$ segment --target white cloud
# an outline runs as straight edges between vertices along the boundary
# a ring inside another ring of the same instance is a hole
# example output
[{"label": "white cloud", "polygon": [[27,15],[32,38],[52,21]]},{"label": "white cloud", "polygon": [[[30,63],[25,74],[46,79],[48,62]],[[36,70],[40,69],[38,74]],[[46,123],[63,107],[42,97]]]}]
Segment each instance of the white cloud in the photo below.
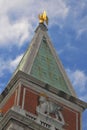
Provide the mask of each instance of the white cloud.
[{"label": "white cloud", "polygon": [[87,33],[87,12],[86,14],[87,10],[87,0],[82,0],[76,1],[78,0],[74,1],[76,0],[70,1],[68,0],[67,2],[70,8],[69,9],[68,18],[66,22],[64,23],[66,24],[74,30],[76,34],[76,37],[77,39],[80,38],[80,37],[84,32]]},{"label": "white cloud", "polygon": [[7,60],[0,58],[0,94],[4,88],[6,84],[1,81],[1,79],[4,75],[5,77],[5,71],[9,71],[11,73],[15,70],[18,64],[22,58],[23,56],[23,54],[22,54],[18,56],[14,59],[9,59]]},{"label": "white cloud", "polygon": [[12,45],[14,44],[18,46],[22,46],[25,43],[26,39],[30,39],[30,36],[31,38],[33,28],[32,27],[33,23],[35,25],[38,20],[38,13],[41,13],[44,9],[47,10],[48,16],[49,16],[51,20],[50,23],[57,23],[57,18],[59,18],[64,19],[67,15],[69,9],[68,9],[64,0],[53,0],[48,1],[41,0],[43,1],[37,0],[39,1],[31,0],[33,1],[25,0],[14,0],[16,1],[8,0],[0,0],[0,33],[0,46],[7,46],[8,44]]},{"label": "white cloud", "polygon": [[11,23],[8,18],[9,17],[3,17],[0,21],[0,27],[1,25],[0,30],[0,46],[4,46],[2,45],[7,46],[8,46],[9,43],[11,46],[11,42],[13,44],[18,44],[16,45],[21,46],[28,38],[30,34],[29,35],[28,29],[31,33],[32,28],[31,27],[26,19],[25,20],[23,19],[20,20],[15,22],[16,23]]},{"label": "white cloud", "polygon": [[8,67],[9,62],[7,61],[6,63],[5,59],[0,58],[0,76],[1,78],[4,74],[4,72]]},{"label": "white cloud", "polygon": [[81,96],[80,95],[80,99],[86,102],[87,102],[87,93],[85,94]]},{"label": "white cloud", "polygon": [[[87,28],[83,27],[81,28],[79,28],[77,32],[77,39],[80,38],[83,33],[87,33]],[[83,25],[84,25],[84,24],[83,23]]]},{"label": "white cloud", "polygon": [[70,43],[66,43],[65,47],[65,51],[67,49],[71,51],[78,51],[75,45]]},{"label": "white cloud", "polygon": [[18,64],[22,58],[23,56],[23,54],[20,55],[15,58],[15,59],[10,61],[9,66],[10,64],[9,70],[12,72],[15,70]]},{"label": "white cloud", "polygon": [[73,70],[67,69],[66,70],[72,83],[74,87],[74,88],[78,94],[79,98],[86,101],[87,99],[86,100],[87,94],[87,92],[85,95],[85,93],[87,90],[86,91],[87,81],[87,76],[83,71],[79,70],[71,71]]},{"label": "white cloud", "polygon": [[0,77],[2,77],[5,73],[6,69],[7,70],[12,73],[15,69],[23,56],[23,54],[22,54],[18,56],[14,59],[10,59],[6,60],[4,59],[0,59]]},{"label": "white cloud", "polygon": [[68,75],[69,73],[70,78],[73,83],[74,86],[80,90],[78,91],[83,91],[81,92],[85,91],[85,89],[87,82],[87,77],[83,71],[79,70],[71,71],[73,70],[67,69]]},{"label": "white cloud", "polygon": [[[86,10],[86,1],[82,1],[80,0],[79,2],[75,1],[74,2],[70,1],[60,0],[41,0],[36,1],[34,0],[31,1],[27,0],[14,0],[16,1],[8,0],[0,0],[0,38],[0,46],[5,46],[11,43],[13,43],[10,45],[16,44],[14,45],[21,46],[25,43],[26,40],[31,38],[32,32],[34,32],[33,27],[34,26],[38,23],[38,14],[42,12],[44,10],[46,10],[50,19],[49,25],[58,24],[60,27],[64,26],[62,24],[70,26],[75,30],[77,34],[77,38],[85,31],[87,31],[85,28],[87,28],[87,23],[86,25],[87,18],[85,15],[82,19],[79,17],[83,17],[81,15],[84,11],[85,8]],[[64,19],[67,17],[68,17],[66,20]]]}]

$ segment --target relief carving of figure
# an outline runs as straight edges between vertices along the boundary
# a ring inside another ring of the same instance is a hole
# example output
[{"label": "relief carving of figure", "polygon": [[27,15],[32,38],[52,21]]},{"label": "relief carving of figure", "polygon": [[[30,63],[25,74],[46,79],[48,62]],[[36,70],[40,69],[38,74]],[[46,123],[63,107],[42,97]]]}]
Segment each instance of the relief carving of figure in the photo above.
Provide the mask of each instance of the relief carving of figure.
[{"label": "relief carving of figure", "polygon": [[56,119],[63,123],[64,123],[64,119],[62,114],[61,111],[61,106],[59,106],[56,104],[52,102],[47,100],[47,97],[42,95],[43,96],[40,96],[39,100],[39,104],[36,109],[38,115],[40,113],[45,114],[50,116],[50,114],[54,114]]}]

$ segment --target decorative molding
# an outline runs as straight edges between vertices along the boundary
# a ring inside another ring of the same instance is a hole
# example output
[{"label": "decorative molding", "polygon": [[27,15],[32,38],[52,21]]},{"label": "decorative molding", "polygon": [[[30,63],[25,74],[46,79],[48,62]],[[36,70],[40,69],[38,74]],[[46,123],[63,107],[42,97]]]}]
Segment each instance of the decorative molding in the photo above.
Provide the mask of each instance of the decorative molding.
[{"label": "decorative molding", "polygon": [[18,91],[16,88],[15,95],[14,105],[17,105],[17,101]]},{"label": "decorative molding", "polygon": [[[20,126],[25,127],[29,130],[31,129],[34,130],[40,130],[38,129],[44,130],[48,130],[48,128],[47,127],[42,125],[42,124],[37,123],[36,119],[37,117],[30,113],[28,113],[22,109],[21,109],[17,107],[14,107],[8,111],[5,115],[0,122],[0,130],[4,130],[2,129],[8,130],[4,128],[6,128],[6,127],[9,123],[11,120],[11,123],[14,122],[16,123],[17,122]],[[32,120],[32,116],[34,119],[35,120]]]},{"label": "decorative molding", "polygon": [[[17,86],[20,81],[21,83],[22,84],[27,86],[31,85],[30,89],[31,87],[31,89],[36,91],[39,92],[43,91],[44,92],[48,94],[50,96],[48,97],[53,97],[55,99],[59,99],[57,100],[63,101],[63,103],[71,107],[74,106],[73,108],[77,107],[76,108],[76,109],[82,111],[86,109],[87,107],[87,103],[84,102],[79,99],[78,99],[67,94],[62,92],[57,89],[55,89],[51,86],[47,84],[44,84],[46,83],[40,81],[33,77],[29,75],[24,73],[25,72],[19,71],[18,72],[15,76],[9,83],[7,87],[6,87],[7,89],[10,88],[8,92],[5,97],[4,97],[2,92],[1,97],[1,101],[4,101],[2,102],[0,104],[0,109],[3,103],[4,104],[5,101],[6,103],[6,101],[10,94],[12,94],[12,92],[19,86]],[[14,81],[16,81],[15,83],[14,85]],[[4,100],[2,99],[4,98]]]},{"label": "decorative molding", "polygon": [[19,81],[18,92],[17,102],[17,106],[19,106],[20,99],[21,87],[21,83]]},{"label": "decorative molding", "polygon": [[51,92],[46,90],[42,88],[37,85],[34,84],[30,82],[24,81],[26,80],[21,80],[21,83],[28,88],[32,90],[37,92],[38,93],[39,93],[43,92],[47,94],[45,95],[49,95],[49,98],[54,101],[57,102],[59,102],[63,104],[68,107],[80,112],[82,112],[82,108],[75,104],[71,102],[70,101],[58,96],[53,93],[51,93]]},{"label": "decorative molding", "polygon": [[24,109],[25,97],[26,92],[26,88],[24,88],[23,93],[22,105],[22,109]]}]

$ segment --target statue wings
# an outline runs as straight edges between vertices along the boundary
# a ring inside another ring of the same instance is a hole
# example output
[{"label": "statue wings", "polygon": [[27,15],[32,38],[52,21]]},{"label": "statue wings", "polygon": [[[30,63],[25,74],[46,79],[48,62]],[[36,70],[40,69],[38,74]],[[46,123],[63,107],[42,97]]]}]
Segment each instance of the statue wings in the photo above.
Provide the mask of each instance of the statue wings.
[{"label": "statue wings", "polygon": [[48,17],[46,13],[46,11],[45,11],[41,14],[39,14],[39,17],[38,15],[40,23],[42,23],[46,22],[47,26],[48,24]]}]

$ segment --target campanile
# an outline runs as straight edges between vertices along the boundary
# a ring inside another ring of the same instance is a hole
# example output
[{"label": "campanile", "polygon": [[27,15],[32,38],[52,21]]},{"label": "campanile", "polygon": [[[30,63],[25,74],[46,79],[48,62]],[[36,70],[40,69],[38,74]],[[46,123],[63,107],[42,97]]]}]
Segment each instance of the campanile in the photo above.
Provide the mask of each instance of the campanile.
[{"label": "campanile", "polygon": [[[29,47],[26,51],[23,57],[12,76],[11,80],[10,81],[7,85],[5,89],[0,96],[0,130],[82,130],[82,113],[87,107],[87,103],[84,102],[79,99],[78,99],[70,81],[69,80],[62,64],[54,48],[50,38],[49,37],[47,31],[48,30],[46,25],[44,24],[44,20],[40,14],[41,21],[35,31],[35,33]],[[49,19],[44,19],[47,20]]]}]

